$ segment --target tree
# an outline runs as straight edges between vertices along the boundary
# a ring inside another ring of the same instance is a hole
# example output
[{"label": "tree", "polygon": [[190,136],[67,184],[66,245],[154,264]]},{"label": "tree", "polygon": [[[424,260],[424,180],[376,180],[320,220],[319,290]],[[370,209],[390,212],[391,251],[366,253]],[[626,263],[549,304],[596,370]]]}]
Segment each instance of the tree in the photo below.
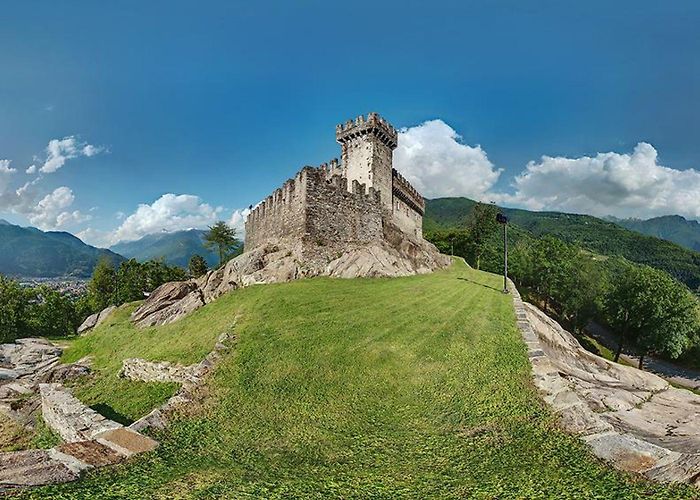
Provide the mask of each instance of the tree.
[{"label": "tree", "polygon": [[188,265],[189,272],[191,276],[196,278],[201,276],[207,272],[208,268],[207,264],[205,260],[201,255],[195,254],[190,259]]},{"label": "tree", "polygon": [[498,225],[496,218],[498,208],[492,204],[487,204],[479,202],[474,207],[468,219],[468,226],[470,242],[474,250],[475,268],[479,270],[482,256],[486,249],[489,238],[496,230]]},{"label": "tree", "polygon": [[618,360],[625,344],[632,343],[639,349],[639,369],[643,368],[644,357],[651,353],[658,353],[675,359],[689,347],[699,327],[700,319],[697,300],[686,287],[662,271],[646,266],[626,264],[621,272],[616,273],[610,292],[605,300],[609,324],[619,332],[619,341],[614,360]]},{"label": "tree", "polygon": [[217,221],[214,225],[209,227],[209,231],[204,236],[204,246],[211,249],[215,247],[218,251],[219,257],[219,265],[222,265],[225,261],[226,257],[229,252],[240,244],[239,240],[236,237],[236,233],[235,229],[229,226],[223,221]]},{"label": "tree", "polygon": [[90,303],[94,312],[100,311],[105,308],[116,303],[117,286],[116,273],[112,261],[106,257],[102,257],[98,262],[93,272],[91,279],[88,283],[88,291]]},{"label": "tree", "polygon": [[31,305],[28,309],[28,321],[33,335],[57,337],[75,334],[80,321],[75,304],[72,299],[46,286],[40,286],[30,291]]},{"label": "tree", "polygon": [[13,341],[17,338],[28,335],[27,314],[26,310],[28,303],[25,291],[18,282],[0,275],[0,343],[8,343]]}]

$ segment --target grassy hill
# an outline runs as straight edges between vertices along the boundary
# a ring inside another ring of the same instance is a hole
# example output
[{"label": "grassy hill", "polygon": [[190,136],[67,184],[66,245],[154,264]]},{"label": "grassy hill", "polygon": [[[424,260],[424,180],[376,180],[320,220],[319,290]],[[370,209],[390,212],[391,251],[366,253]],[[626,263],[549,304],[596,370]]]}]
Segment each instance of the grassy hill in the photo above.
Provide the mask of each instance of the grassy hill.
[{"label": "grassy hill", "polygon": [[65,232],[44,232],[38,229],[30,227],[22,227],[0,220],[0,273],[11,276],[36,277],[53,277],[70,276],[82,278],[90,277],[93,269],[100,257],[105,256],[117,264],[125,259],[121,256],[108,250],[96,248],[86,244],[72,234]]},{"label": "grassy hill", "polygon": [[[700,288],[700,253],[690,250],[671,242],[626,229],[612,222],[586,215],[579,215],[556,212],[537,212],[519,209],[503,208],[503,212],[508,216],[511,224],[515,226],[515,231],[522,230],[534,236],[550,234],[570,243],[575,243],[595,253],[609,256],[618,255],[623,256],[631,261],[662,269],[686,284],[693,290]],[[426,201],[425,231],[464,226],[475,202],[466,198],[442,198]]]},{"label": "grassy hill", "polygon": [[204,247],[204,234],[208,231],[195,229],[181,231],[151,234],[145,236],[138,240],[134,241],[119,243],[109,248],[113,251],[128,258],[133,258],[139,261],[145,261],[155,259],[162,259],[167,264],[186,268],[191,257],[196,254],[204,257],[209,266],[216,266],[218,262],[218,253]]},{"label": "grassy hill", "polygon": [[648,483],[618,472],[595,460],[579,440],[562,433],[533,388],[524,346],[516,328],[511,297],[499,292],[500,278],[456,263],[451,269],[428,275],[394,279],[311,279],[276,285],[255,286],[232,292],[174,324],[137,331],[127,321],[135,305],[126,306],[93,333],[74,340],[64,356],[67,362],[92,354],[97,374],[93,381],[75,389],[79,398],[128,421],[144,414],[173,391],[173,386],[128,382],[116,377],[122,359],[134,356],[187,363],[200,361],[222,331],[234,331],[238,341],[220,362],[202,395],[202,403],[188,405],[167,431],[154,435],[162,444],[156,451],[119,467],[93,471],[81,482],[26,492],[24,496],[38,498],[511,498],[685,498],[694,490]]}]

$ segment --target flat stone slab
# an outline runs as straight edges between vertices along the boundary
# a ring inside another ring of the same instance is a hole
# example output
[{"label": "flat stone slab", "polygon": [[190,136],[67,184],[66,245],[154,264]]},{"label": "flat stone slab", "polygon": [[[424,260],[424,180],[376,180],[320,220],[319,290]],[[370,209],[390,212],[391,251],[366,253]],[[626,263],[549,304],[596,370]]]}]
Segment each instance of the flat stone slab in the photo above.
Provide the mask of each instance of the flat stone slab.
[{"label": "flat stone slab", "polygon": [[71,456],[90,466],[96,467],[115,464],[123,460],[125,457],[113,449],[94,440],[84,441],[60,444],[56,449],[60,452]]},{"label": "flat stone slab", "polygon": [[99,442],[128,457],[136,454],[154,450],[158,446],[158,442],[148,437],[127,428],[119,428],[101,433],[95,437]]},{"label": "flat stone slab", "polygon": [[31,450],[19,452],[0,453],[0,492],[19,487],[36,486],[73,481],[78,478],[79,474],[61,462],[51,457],[48,450]]}]

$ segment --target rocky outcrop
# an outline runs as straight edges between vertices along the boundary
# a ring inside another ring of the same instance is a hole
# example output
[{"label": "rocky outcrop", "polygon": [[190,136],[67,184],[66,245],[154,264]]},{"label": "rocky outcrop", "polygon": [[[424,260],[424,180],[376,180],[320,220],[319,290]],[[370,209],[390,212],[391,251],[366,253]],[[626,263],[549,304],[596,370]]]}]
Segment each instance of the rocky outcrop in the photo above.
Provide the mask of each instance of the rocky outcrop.
[{"label": "rocky outcrop", "polygon": [[268,244],[260,246],[233,259],[221,268],[210,272],[195,280],[167,283],[156,289],[146,301],[132,315],[131,319],[139,327],[167,324],[177,320],[228,292],[248,285],[284,282],[306,277],[321,276],[345,278],[368,277],[394,277],[428,273],[450,265],[450,258],[439,253],[433,245],[424,240],[409,239],[397,230],[385,233],[385,239],[371,244],[349,246],[346,251],[329,261],[301,257],[298,250],[287,246]]},{"label": "rocky outcrop", "polygon": [[667,482],[687,482],[700,486],[700,396],[683,389],[676,389],[656,375],[608,361],[584,350],[572,335],[534,306],[523,302],[511,283],[519,328],[527,345],[535,384],[559,418],[560,425],[567,431],[582,437],[596,456],[608,461],[618,469],[642,474],[650,479]]},{"label": "rocky outcrop", "polygon": [[18,488],[68,482],[78,479],[84,470],[118,463],[136,454],[150,451],[156,448],[158,443],[150,438],[103,417],[76,399],[61,384],[41,384],[42,410],[44,420],[49,428],[61,436],[65,442],[49,450],[32,450],[4,453],[0,453],[0,493]]},{"label": "rocky outcrop", "polygon": [[37,394],[39,384],[44,383],[62,382],[89,373],[89,368],[82,362],[71,364],[60,364],[61,348],[44,339],[38,338],[25,338],[17,340],[14,344],[0,344],[0,411],[22,425],[32,425],[35,413],[39,407],[40,403]]},{"label": "rocky outcrop", "polygon": [[116,306],[110,306],[97,313],[93,314],[89,316],[84,321],[77,330],[77,334],[83,334],[97,327],[103,322],[117,309]]}]

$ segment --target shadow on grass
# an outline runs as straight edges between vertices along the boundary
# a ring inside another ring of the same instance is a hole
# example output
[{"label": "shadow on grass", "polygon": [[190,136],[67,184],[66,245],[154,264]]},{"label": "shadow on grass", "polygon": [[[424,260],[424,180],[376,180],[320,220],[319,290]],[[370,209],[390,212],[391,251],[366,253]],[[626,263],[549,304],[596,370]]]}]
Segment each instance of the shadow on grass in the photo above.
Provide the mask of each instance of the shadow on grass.
[{"label": "shadow on grass", "polygon": [[118,412],[108,405],[101,403],[90,406],[90,408],[107,418],[123,425],[127,426],[133,423],[133,420]]},{"label": "shadow on grass", "polygon": [[481,286],[498,292],[501,293],[504,291],[502,289],[493,287],[467,278],[459,277],[461,278],[457,278],[457,279]]}]

